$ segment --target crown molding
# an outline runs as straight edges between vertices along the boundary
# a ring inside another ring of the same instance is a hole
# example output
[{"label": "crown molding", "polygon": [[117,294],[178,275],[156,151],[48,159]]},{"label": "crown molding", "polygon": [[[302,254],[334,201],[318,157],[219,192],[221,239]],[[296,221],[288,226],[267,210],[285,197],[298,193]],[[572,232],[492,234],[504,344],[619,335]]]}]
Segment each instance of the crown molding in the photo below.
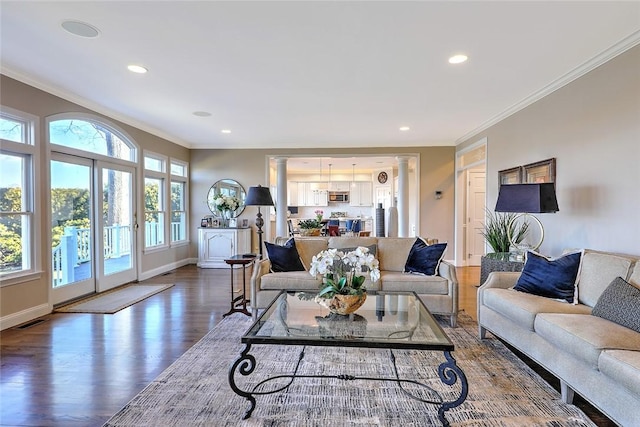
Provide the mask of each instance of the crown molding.
[{"label": "crown molding", "polygon": [[550,94],[584,75],[617,56],[634,47],[640,43],[640,30],[631,34],[609,48],[537,91],[493,117],[471,131],[456,140],[455,145],[459,145],[483,131]]},{"label": "crown molding", "polygon": [[163,132],[143,122],[137,121],[128,116],[119,113],[80,96],[72,92],[64,90],[34,78],[30,75],[16,70],[4,65],[0,65],[0,73],[23,83],[41,90],[90,110],[96,113],[103,115],[108,119],[115,120],[176,144],[191,149],[192,147],[190,143]]}]

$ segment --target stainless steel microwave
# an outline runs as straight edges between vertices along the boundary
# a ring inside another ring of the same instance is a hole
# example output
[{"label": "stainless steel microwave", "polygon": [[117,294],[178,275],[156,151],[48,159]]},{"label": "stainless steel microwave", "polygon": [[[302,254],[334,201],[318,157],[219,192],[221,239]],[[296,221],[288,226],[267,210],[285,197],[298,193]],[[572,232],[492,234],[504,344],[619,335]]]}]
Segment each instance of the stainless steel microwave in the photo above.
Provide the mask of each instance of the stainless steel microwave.
[{"label": "stainless steel microwave", "polygon": [[347,192],[330,192],[329,195],[329,202],[349,202],[349,193]]}]

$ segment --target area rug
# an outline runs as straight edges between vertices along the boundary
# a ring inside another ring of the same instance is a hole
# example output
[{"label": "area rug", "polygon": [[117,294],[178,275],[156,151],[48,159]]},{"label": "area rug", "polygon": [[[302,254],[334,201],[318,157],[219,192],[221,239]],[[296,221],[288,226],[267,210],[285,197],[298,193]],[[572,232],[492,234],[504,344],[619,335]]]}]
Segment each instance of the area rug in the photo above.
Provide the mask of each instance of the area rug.
[{"label": "area rug", "polygon": [[[239,313],[225,319],[168,368],[106,423],[107,427],[143,426],[439,426],[436,407],[408,398],[395,384],[377,381],[346,381],[322,378],[299,378],[284,392],[257,397],[257,406],[249,420],[241,420],[250,403],[230,390],[227,370],[243,348],[239,338],[250,325],[249,319]],[[444,319],[440,322],[456,346],[454,356],[468,378],[469,392],[467,400],[461,405],[446,412],[446,417],[452,426],[595,426],[577,407],[562,402],[558,393],[496,339],[477,340],[477,324],[467,315],[462,313],[457,328],[448,327]],[[377,349],[345,349],[330,347],[307,347],[300,373],[329,374],[336,372],[365,376],[392,375],[388,351]],[[290,373],[298,359],[299,347],[254,345],[251,350],[257,360],[256,370],[249,377],[251,384],[278,373]],[[440,352],[398,351],[396,361],[401,375],[422,379],[437,376],[433,368],[444,360]]]},{"label": "area rug", "polygon": [[143,300],[151,296],[174,286],[174,284],[136,284],[126,286],[89,297],[68,305],[60,307],[55,309],[56,312],[112,314]]}]

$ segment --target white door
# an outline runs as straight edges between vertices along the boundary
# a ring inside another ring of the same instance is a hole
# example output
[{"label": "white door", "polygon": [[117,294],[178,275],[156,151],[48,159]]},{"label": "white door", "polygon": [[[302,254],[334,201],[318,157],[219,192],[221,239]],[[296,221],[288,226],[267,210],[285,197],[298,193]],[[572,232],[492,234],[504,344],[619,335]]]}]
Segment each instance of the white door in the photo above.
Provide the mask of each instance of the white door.
[{"label": "white door", "polygon": [[481,262],[481,256],[484,255],[485,247],[485,241],[481,233],[484,227],[485,216],[486,174],[484,170],[475,169],[467,171],[467,216],[467,228],[466,244],[467,250],[467,265],[472,266],[479,266]]},{"label": "white door", "polygon": [[134,186],[135,169],[130,167],[102,162],[97,162],[96,209],[97,229],[101,231],[97,240],[96,250],[100,255],[100,261],[97,266],[97,291],[101,292],[132,281],[136,279],[135,246],[135,235],[137,224],[133,201],[135,200]]},{"label": "white door", "polygon": [[52,253],[51,257],[52,267],[52,303],[58,304],[95,292],[96,288],[94,240],[95,232],[93,208],[94,193],[93,188],[93,160],[53,153],[50,164],[50,183]]},{"label": "white door", "polygon": [[375,192],[376,190],[376,203],[374,207],[377,208],[378,204],[382,203],[382,208],[388,209],[391,205],[391,186],[377,186]]}]

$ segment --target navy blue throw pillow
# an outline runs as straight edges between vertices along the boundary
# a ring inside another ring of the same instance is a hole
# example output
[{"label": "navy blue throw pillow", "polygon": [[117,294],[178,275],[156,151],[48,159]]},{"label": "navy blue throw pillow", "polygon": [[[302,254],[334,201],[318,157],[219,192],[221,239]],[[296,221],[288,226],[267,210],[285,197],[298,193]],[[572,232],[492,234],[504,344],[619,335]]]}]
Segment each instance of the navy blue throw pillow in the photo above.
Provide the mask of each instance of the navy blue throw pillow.
[{"label": "navy blue throw pillow", "polygon": [[582,253],[579,252],[566,255],[554,260],[550,260],[536,253],[529,251],[527,254],[526,262],[519,278],[514,288],[516,290],[544,297],[565,300],[570,303],[574,302],[575,286],[579,271]]},{"label": "navy blue throw pillow", "polygon": [[444,255],[448,243],[440,243],[429,245],[421,238],[417,238],[410,251],[404,269],[405,272],[416,273],[432,276],[437,274],[439,265]]},{"label": "navy blue throw pillow", "polygon": [[277,272],[300,271],[306,271],[300,259],[300,257],[296,248],[294,239],[290,239],[282,246],[267,242],[265,242],[265,245],[271,265],[271,272]]}]

